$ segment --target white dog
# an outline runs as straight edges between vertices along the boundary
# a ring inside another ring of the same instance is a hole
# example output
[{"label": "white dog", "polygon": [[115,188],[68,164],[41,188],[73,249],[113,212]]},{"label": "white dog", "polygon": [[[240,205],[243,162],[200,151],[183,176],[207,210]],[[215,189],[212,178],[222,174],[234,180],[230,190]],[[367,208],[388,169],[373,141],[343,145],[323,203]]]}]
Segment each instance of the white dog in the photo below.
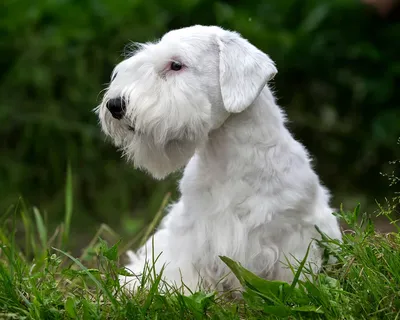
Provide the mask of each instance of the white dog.
[{"label": "white dog", "polygon": [[[141,275],[146,263],[152,263],[152,255],[159,256],[155,266],[157,273],[164,267],[163,274],[166,283],[178,285],[185,284],[190,290],[203,289],[227,290],[239,287],[239,283],[220,259],[221,255],[229,257],[263,278],[291,282],[294,273],[288,267],[288,262],[294,266],[304,258],[311,242],[308,263],[317,272],[322,264],[322,249],[311,240],[321,238],[314,225],[331,238],[341,239],[340,229],[329,203],[329,195],[310,165],[310,159],[304,147],[294,139],[285,126],[285,116],[276,103],[267,83],[277,72],[272,60],[237,33],[213,26],[196,26],[167,32],[159,42],[139,45],[134,54],[116,66],[108,89],[101,104],[97,110],[103,130],[133,163],[135,167],[146,170],[156,178],[160,179],[186,165],[180,185],[181,199],[171,206],[161,226],[143,248],[131,256],[132,262],[127,268],[136,275]],[[131,287],[137,286],[140,277],[127,278]]]}]

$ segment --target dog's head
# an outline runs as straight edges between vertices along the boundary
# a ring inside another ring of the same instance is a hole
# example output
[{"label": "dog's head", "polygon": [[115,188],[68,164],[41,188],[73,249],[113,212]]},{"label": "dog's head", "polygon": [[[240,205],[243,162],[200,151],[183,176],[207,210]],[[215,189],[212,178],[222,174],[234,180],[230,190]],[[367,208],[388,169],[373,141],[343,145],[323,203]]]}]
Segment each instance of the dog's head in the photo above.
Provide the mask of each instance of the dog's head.
[{"label": "dog's head", "polygon": [[221,126],[231,113],[239,113],[252,104],[266,84],[277,71],[270,58],[236,33],[212,26],[194,26],[169,32],[158,42],[138,45],[136,51],[128,58],[117,65],[112,74],[111,81],[100,105],[97,109],[103,131],[112,138],[114,144],[122,149],[126,157],[133,162],[136,167],[147,170],[156,178],[160,179],[185,165],[194,153],[196,147],[205,142],[210,131]]}]

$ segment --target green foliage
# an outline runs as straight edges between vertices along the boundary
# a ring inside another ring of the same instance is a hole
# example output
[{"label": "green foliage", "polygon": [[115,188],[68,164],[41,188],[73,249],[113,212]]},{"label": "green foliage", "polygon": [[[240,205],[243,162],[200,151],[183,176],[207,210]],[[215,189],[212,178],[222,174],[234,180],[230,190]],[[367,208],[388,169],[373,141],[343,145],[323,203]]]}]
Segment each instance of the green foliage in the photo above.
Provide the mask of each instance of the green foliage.
[{"label": "green foliage", "polygon": [[[320,244],[338,260],[334,265],[326,265],[323,273],[315,274],[305,264],[308,252],[295,270],[294,283],[266,280],[259,277],[228,257],[221,257],[222,261],[227,265],[243,286],[242,299],[237,299],[230,292],[223,294],[201,291],[183,295],[180,289],[168,286],[161,292],[159,288],[163,282],[162,273],[157,274],[151,264],[145,267],[141,286],[134,295],[122,289],[118,279],[118,275],[128,275],[127,271],[120,268],[120,258],[124,251],[121,240],[113,241],[113,245],[102,238],[106,233],[98,232],[81,257],[77,258],[67,251],[58,249],[54,245],[61,245],[65,235],[58,233],[50,237],[44,236],[52,234],[45,224],[43,215],[38,210],[28,211],[20,205],[12,214],[8,214],[1,220],[0,247],[0,317],[8,319],[295,319],[395,319],[400,315],[400,262],[398,255],[400,248],[400,226],[395,225],[398,231],[387,235],[376,233],[370,215],[362,212],[359,205],[352,211],[339,210],[337,217],[347,223],[351,231],[344,232],[343,243],[324,237]],[[13,228],[19,214],[24,215],[30,231],[24,233],[42,241],[29,243],[30,250],[21,251],[15,240],[18,235]],[[23,252],[35,252],[31,258]],[[389,210],[384,215],[391,219]],[[103,231],[109,232],[109,228],[102,227]]]},{"label": "green foliage", "polygon": [[[275,281],[268,281],[257,276],[244,268],[236,262],[226,257],[220,257],[228,266],[246,289],[243,297],[252,309],[261,311],[262,313],[279,317],[285,317],[292,316],[296,318],[300,318],[302,313],[312,313],[323,314],[324,312],[320,306],[313,305],[307,297],[306,286],[296,287],[302,267],[299,268],[299,272],[297,273],[292,285],[285,282]],[[306,261],[307,254],[302,263]],[[306,285],[311,285],[307,281]]]},{"label": "green foliage", "polygon": [[[146,41],[155,39],[170,29],[195,24],[217,24],[239,31],[261,49],[269,53],[277,63],[279,71],[275,84],[278,99],[289,115],[291,129],[309,148],[316,161],[317,170],[341,202],[343,192],[348,197],[369,193],[375,197],[386,192],[384,183],[376,172],[388,172],[384,164],[388,159],[397,158],[399,151],[393,147],[393,142],[400,134],[400,116],[398,83],[400,74],[399,47],[395,45],[400,26],[380,19],[368,8],[357,1],[329,0],[242,1],[180,0],[125,1],[119,0],[56,1],[52,0],[4,0],[0,12],[0,144],[1,148],[0,167],[0,209],[4,211],[22,195],[31,205],[39,205],[53,215],[45,217],[54,225],[65,215],[67,232],[71,222],[79,236],[63,240],[77,243],[88,240],[85,235],[101,223],[106,223],[126,234],[135,232],[152,219],[144,214],[155,211],[166,191],[175,192],[175,177],[163,182],[154,182],[147,175],[134,170],[121,159],[119,153],[102,137],[93,109],[98,103],[114,65],[121,60],[130,41]],[[63,209],[64,191],[58,187],[63,183],[68,163],[74,173],[73,185],[77,216],[72,220],[62,212],[73,210],[68,204]]]}]

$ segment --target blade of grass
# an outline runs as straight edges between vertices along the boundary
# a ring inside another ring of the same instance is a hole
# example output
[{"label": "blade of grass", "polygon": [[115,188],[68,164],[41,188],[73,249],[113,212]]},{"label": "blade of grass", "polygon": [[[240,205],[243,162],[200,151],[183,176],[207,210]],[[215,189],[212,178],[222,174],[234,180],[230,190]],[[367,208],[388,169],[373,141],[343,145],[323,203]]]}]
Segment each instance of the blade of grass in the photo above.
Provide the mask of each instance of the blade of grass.
[{"label": "blade of grass", "polygon": [[99,228],[94,236],[87,246],[84,249],[79,259],[83,260],[86,256],[89,251],[90,250],[91,250],[98,241],[100,236],[103,235],[104,232],[106,232],[114,238],[116,239],[119,237],[118,235],[112,228],[105,224],[101,224]]},{"label": "blade of grass", "polygon": [[31,218],[28,214],[27,215],[28,211],[25,204],[22,199],[20,199],[21,207],[20,212],[24,228],[25,244],[25,251],[26,257],[30,257],[31,253],[35,254],[37,249],[36,246],[36,242],[31,240],[33,237],[33,233],[32,231],[33,227],[33,223]]},{"label": "blade of grass", "polygon": [[15,265],[15,255],[16,249],[15,242],[16,228],[16,224],[17,216],[16,218],[17,212],[17,207],[14,211],[13,218],[13,225],[11,237],[11,244],[10,249],[11,253],[10,258],[10,276],[13,277],[14,277]]},{"label": "blade of grass", "polygon": [[5,213],[0,216],[0,225],[4,224],[7,219],[13,214],[15,210],[15,206],[14,205],[10,205],[6,211]]},{"label": "blade of grass", "polygon": [[302,271],[308,258],[311,245],[312,245],[312,243],[311,241],[309,245],[308,245],[306,253],[298,268],[296,272],[292,283],[291,286],[292,290],[296,286],[300,278],[301,274]]},{"label": "blade of grass", "polygon": [[37,229],[41,243],[42,247],[42,250],[46,250],[47,246],[47,231],[45,226],[41,215],[39,211],[35,206],[33,209],[33,210],[35,218]]},{"label": "blade of grass", "polygon": [[164,211],[165,207],[166,207],[168,202],[171,195],[171,193],[167,193],[163,199],[163,200],[159,209],[154,218],[147,229],[144,235],[140,244],[140,246],[143,246],[146,242],[149,239],[150,235],[159,223],[161,221]]},{"label": "blade of grass", "polygon": [[72,216],[73,206],[73,193],[72,176],[72,172],[70,164],[68,164],[67,171],[66,179],[65,194],[65,210],[64,227],[62,239],[62,248],[64,248],[65,249],[68,243],[69,237],[71,220]]},{"label": "blade of grass", "polygon": [[101,284],[101,282],[96,279],[93,275],[80,261],[64,251],[53,247],[52,249],[64,255],[70,259],[83,270],[86,274],[96,285],[100,290],[104,292],[105,295],[109,298],[112,303],[114,307],[117,307],[118,303],[111,293],[106,287]]}]

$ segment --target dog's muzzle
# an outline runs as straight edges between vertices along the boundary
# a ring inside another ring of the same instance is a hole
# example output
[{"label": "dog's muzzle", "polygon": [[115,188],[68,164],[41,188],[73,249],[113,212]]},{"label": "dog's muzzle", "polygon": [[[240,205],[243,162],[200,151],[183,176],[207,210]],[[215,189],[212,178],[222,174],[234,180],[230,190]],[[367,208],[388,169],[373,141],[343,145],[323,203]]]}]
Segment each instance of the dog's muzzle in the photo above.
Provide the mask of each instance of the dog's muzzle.
[{"label": "dog's muzzle", "polygon": [[119,98],[110,99],[106,104],[106,106],[109,111],[114,118],[118,120],[122,119],[125,114],[126,108],[125,100],[121,97]]}]

